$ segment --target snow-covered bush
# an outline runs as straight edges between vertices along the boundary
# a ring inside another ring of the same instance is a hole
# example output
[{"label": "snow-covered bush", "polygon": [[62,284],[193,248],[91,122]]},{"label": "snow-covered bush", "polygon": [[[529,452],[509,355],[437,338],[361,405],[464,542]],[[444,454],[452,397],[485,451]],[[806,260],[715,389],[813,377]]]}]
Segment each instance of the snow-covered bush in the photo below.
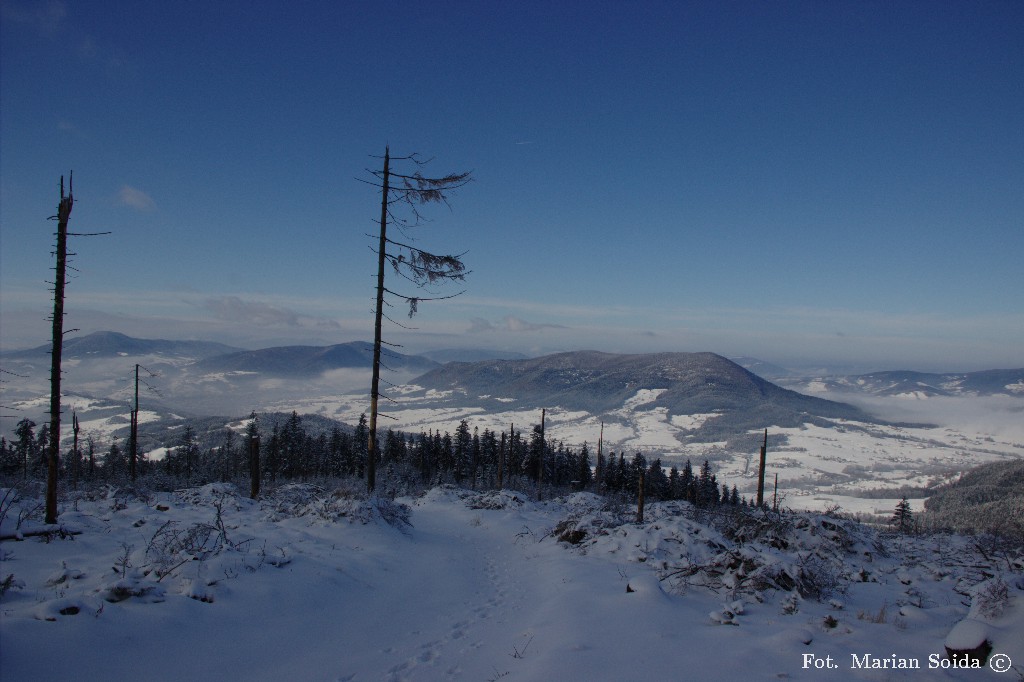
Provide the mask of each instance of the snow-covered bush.
[{"label": "snow-covered bush", "polygon": [[466,505],[472,509],[512,509],[521,507],[527,502],[528,498],[523,494],[518,492],[506,490],[491,490],[472,495],[466,499]]},{"label": "snow-covered bush", "polygon": [[325,523],[332,523],[342,520],[364,524],[380,521],[390,526],[402,529],[410,525],[411,511],[408,506],[387,498],[355,491],[350,488],[340,488],[329,494],[321,487],[310,484],[288,484],[273,491],[263,502],[269,520],[276,521],[287,518],[304,518]]},{"label": "snow-covered bush", "polygon": [[976,585],[973,591],[972,610],[976,610],[980,615],[988,619],[995,619],[1002,615],[1009,602],[1009,585],[999,576]]}]

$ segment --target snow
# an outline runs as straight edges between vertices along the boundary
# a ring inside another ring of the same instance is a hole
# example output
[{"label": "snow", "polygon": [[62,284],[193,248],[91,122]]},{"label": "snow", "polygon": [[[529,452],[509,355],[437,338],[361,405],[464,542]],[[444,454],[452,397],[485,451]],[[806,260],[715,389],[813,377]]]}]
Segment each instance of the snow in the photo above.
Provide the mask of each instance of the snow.
[{"label": "snow", "polygon": [[989,635],[987,624],[975,619],[966,618],[955,626],[946,637],[945,645],[948,649],[961,651],[974,649],[980,646],[987,640]]},{"label": "snow", "polygon": [[[283,486],[256,503],[229,486],[217,485],[138,497],[110,488],[62,502],[60,524],[75,535],[30,536],[44,527],[32,517],[17,529],[26,539],[0,542],[0,578],[14,577],[0,600],[0,678],[7,680],[440,680],[822,679],[812,662],[831,658],[839,667],[837,679],[1006,679],[989,670],[876,671],[851,668],[851,656],[906,657],[928,664],[968,616],[983,624],[995,651],[1024,665],[1024,584],[1020,565],[985,563],[966,538],[882,536],[857,524],[820,515],[794,515],[782,520],[751,521],[742,540],[714,515],[696,512],[685,503],[648,504],[646,524],[632,523],[633,510],[584,492],[542,503],[513,491],[479,493],[445,486],[393,501],[301,484]],[[1008,595],[999,609],[968,608],[961,595],[986,588],[986,574],[1004,577]],[[817,598],[758,584],[809,569],[826,590]],[[28,497],[8,507],[0,532],[8,534],[35,501]],[[584,532],[576,545],[556,539],[568,529]]]},{"label": "snow", "polygon": [[[779,428],[769,425],[770,436],[786,436],[786,445],[768,447],[768,475],[779,474],[779,492],[788,507],[824,510],[839,504],[844,511],[890,514],[900,495],[864,499],[858,492],[911,486],[921,488],[951,480],[979,464],[1024,456],[1024,432],[1020,428],[1019,398],[985,399],[971,398],[914,400],[903,397],[872,398],[869,411],[888,419],[940,424],[936,426],[886,426],[835,419],[829,427],[806,424],[798,428]],[[681,466],[687,458],[696,466],[708,458],[720,479],[737,486],[741,495],[750,496],[756,491],[757,451],[736,452],[725,442],[694,442],[692,432],[720,414],[670,415],[664,408],[650,407],[663,391],[643,388],[625,400],[621,408],[610,412],[603,426],[604,452],[642,452],[649,458],[660,457],[666,466]],[[394,389],[396,406],[388,411],[387,427],[413,434],[424,431],[452,432],[462,418],[473,428],[504,432],[512,425],[526,434],[540,419],[539,410],[510,409],[501,411],[459,405],[456,398],[439,406],[437,392],[425,397],[421,387],[410,385]],[[552,406],[547,409],[547,438],[578,449],[585,441],[593,454],[602,432],[602,419],[599,415]],[[273,409],[320,414],[354,424],[366,409],[365,396],[330,395],[274,404]]]},{"label": "snow", "polygon": [[683,430],[695,430],[700,428],[707,420],[722,416],[718,413],[701,413],[689,415],[675,415],[671,417],[671,424]]}]

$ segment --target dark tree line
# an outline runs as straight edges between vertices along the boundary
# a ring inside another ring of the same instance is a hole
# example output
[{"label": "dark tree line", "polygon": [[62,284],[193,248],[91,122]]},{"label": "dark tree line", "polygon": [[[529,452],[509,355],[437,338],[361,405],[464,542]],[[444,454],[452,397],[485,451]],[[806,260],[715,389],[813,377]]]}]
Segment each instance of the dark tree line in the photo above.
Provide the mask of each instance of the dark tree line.
[{"label": "dark tree line", "polygon": [[617,455],[613,452],[606,458],[602,455],[598,456],[595,474],[597,493],[617,493],[635,497],[640,487],[640,478],[643,477],[644,494],[647,499],[660,501],[675,500],[687,501],[699,507],[711,507],[723,504],[739,505],[742,501],[735,485],[730,489],[725,483],[719,484],[716,475],[712,473],[709,461],[705,460],[698,472],[694,472],[691,462],[687,459],[682,470],[673,465],[667,475],[659,457],[649,463],[644,455],[638,452],[628,460],[624,452]]},{"label": "dark tree line", "polygon": [[[448,483],[479,490],[500,488],[534,489],[539,479],[546,490],[558,494],[584,490],[636,501],[642,476],[646,500],[685,500],[702,507],[741,503],[736,488],[720,484],[707,461],[696,472],[687,460],[681,471],[674,465],[667,474],[659,458],[649,462],[643,454],[600,454],[594,459],[586,442],[579,449],[544,438],[539,424],[527,434],[513,428],[500,432],[472,427],[463,419],[453,433],[429,430],[414,435],[388,429],[376,442],[376,469],[386,490],[405,491]],[[289,417],[264,423],[253,414],[244,433],[224,428],[217,445],[203,447],[193,428],[187,424],[173,440],[165,444],[166,454],[160,459],[138,458],[138,474],[150,487],[170,489],[216,482],[245,483],[253,470],[249,452],[258,452],[261,482],[270,486],[290,482],[325,482],[341,479],[366,479],[369,432],[366,415],[362,415],[355,427],[309,428],[295,411]],[[73,481],[124,484],[129,482],[129,450],[116,439],[101,453],[90,436],[85,436],[78,450],[65,451],[59,464],[62,480]],[[23,419],[15,430],[16,441],[0,440],[0,472],[6,480],[18,478],[40,479],[46,474],[46,426],[36,435],[33,422]]]}]

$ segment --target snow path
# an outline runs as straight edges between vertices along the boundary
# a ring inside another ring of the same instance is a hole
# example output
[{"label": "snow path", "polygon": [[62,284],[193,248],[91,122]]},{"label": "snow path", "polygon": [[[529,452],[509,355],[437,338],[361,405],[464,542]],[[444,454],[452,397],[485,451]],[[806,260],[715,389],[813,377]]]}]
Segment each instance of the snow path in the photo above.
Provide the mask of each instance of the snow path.
[{"label": "snow path", "polygon": [[[111,604],[99,598],[126,543],[140,548],[169,517],[181,524],[211,522],[211,506],[161,497],[164,508],[136,501],[112,511],[108,502],[84,503],[82,514],[67,512],[67,522],[86,531],[72,540],[3,543],[1,575],[13,574],[26,583],[0,600],[0,680],[77,682],[210,680],[362,682],[473,681],[824,679],[821,672],[801,666],[807,654],[843,662],[834,679],[883,680],[1003,680],[995,672],[850,670],[850,654],[899,655],[926,661],[967,612],[949,579],[928,567],[880,560],[869,565],[882,582],[852,583],[840,611],[822,603],[802,600],[797,614],[784,615],[785,592],[746,602],[735,626],[714,625],[708,613],[722,609],[720,597],[695,588],[682,596],[665,593],[656,579],[650,549],[673,519],[615,528],[583,554],[548,535],[554,524],[580,508],[567,501],[535,503],[509,493],[482,495],[442,487],[410,501],[412,527],[399,530],[380,522],[327,521],[314,515],[268,520],[266,509],[240,498],[223,515],[234,543],[253,537],[246,554],[229,552],[184,567],[158,604],[139,597]],[[1024,631],[1024,607],[1010,605],[1009,618],[991,627],[1004,652],[1024,661],[1019,634]],[[66,593],[82,604],[81,614],[44,621],[38,615],[53,614]],[[927,608],[896,607],[913,587]],[[55,568],[77,571],[74,583],[52,584]],[[181,584],[198,585],[211,604],[188,598]],[[257,560],[263,547],[268,557],[284,554],[291,560],[280,566]],[[889,622],[877,623],[859,617],[889,608]],[[474,510],[467,504],[497,500],[503,508]],[[823,628],[825,615],[836,616],[839,627]]]}]

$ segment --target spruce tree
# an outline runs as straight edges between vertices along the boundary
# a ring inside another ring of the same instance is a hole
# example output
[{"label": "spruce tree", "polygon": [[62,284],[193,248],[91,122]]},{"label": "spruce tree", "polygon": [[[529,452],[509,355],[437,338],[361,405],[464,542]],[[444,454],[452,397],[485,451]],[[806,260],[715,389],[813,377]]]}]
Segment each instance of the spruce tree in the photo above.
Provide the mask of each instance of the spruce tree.
[{"label": "spruce tree", "polygon": [[897,505],[893,516],[889,523],[894,526],[897,531],[904,534],[912,532],[914,528],[914,520],[910,505],[905,495]]},{"label": "spruce tree", "polygon": [[584,442],[578,457],[578,477],[580,490],[584,490],[590,487],[593,479],[593,475],[591,467],[590,457],[588,447],[586,442]]},{"label": "spruce tree", "polygon": [[19,459],[20,466],[23,470],[24,479],[28,477],[28,469],[30,460],[34,458],[34,454],[36,450],[35,434],[34,430],[36,423],[30,419],[24,418],[17,423],[14,433],[19,438],[14,445],[15,450]]}]

